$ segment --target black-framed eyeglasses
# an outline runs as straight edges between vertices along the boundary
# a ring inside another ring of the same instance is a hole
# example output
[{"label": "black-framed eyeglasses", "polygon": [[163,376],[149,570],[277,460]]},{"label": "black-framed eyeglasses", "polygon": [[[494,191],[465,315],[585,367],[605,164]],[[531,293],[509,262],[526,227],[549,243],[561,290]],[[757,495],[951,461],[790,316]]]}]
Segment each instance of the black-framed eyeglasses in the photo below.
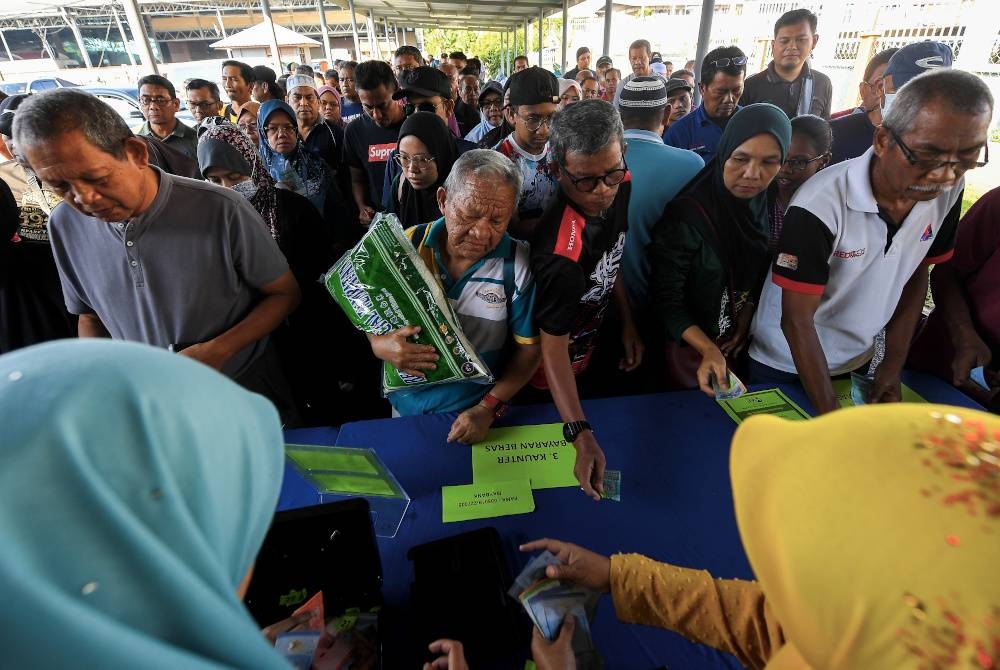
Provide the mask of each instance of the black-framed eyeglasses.
[{"label": "black-framed eyeglasses", "polygon": [[623,157],[622,162],[622,167],[608,172],[603,175],[599,176],[577,177],[564,168],[561,169],[567,176],[578,191],[587,193],[595,190],[599,183],[603,182],[608,187],[614,187],[620,184],[625,180],[628,170],[626,162]]},{"label": "black-framed eyeglasses", "polygon": [[739,57],[718,59],[707,64],[709,67],[718,69],[733,66],[745,66],[748,62],[748,57],[744,56]]},{"label": "black-framed eyeglasses", "polygon": [[503,108],[501,100],[494,100],[490,101],[488,100],[483,102],[482,107],[483,110],[496,109],[501,109]]},{"label": "black-framed eyeglasses", "polygon": [[220,103],[217,101],[195,101],[188,99],[186,101],[186,105],[189,109],[193,108],[201,110],[207,109]]},{"label": "black-framed eyeglasses", "polygon": [[168,105],[174,99],[160,96],[154,97],[144,95],[139,97],[139,101],[141,105],[149,107],[150,106],[157,106],[162,107]]},{"label": "black-framed eyeglasses", "polygon": [[526,118],[522,117],[519,115],[515,115],[525,126],[529,132],[536,132],[544,125],[550,128],[553,120],[553,116],[530,116]]},{"label": "black-framed eyeglasses", "polygon": [[790,172],[802,172],[812,163],[828,157],[830,153],[825,153],[812,158],[790,158],[785,161],[784,165]]},{"label": "black-framed eyeglasses", "polygon": [[273,124],[269,125],[265,125],[264,128],[266,134],[276,136],[283,134],[294,136],[296,132],[296,127],[289,124]]},{"label": "black-framed eyeglasses", "polygon": [[436,113],[436,110],[444,106],[444,102],[436,104],[428,102],[423,102],[419,103],[407,103],[404,107],[405,116],[409,116],[418,111],[425,112]]},{"label": "black-framed eyeglasses", "polygon": [[897,133],[884,125],[910,165],[923,171],[930,172],[949,165],[955,171],[963,171],[984,167],[988,162],[988,143],[983,146],[983,161],[973,160],[965,160],[949,161],[936,159],[922,159],[917,157],[913,151],[905,144]]}]

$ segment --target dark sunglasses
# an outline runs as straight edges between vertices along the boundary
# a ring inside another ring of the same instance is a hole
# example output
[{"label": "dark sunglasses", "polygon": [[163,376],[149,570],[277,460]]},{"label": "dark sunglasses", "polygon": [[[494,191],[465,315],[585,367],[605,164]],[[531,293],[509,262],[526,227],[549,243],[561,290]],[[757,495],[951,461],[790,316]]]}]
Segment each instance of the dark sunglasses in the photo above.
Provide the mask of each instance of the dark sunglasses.
[{"label": "dark sunglasses", "polygon": [[726,58],[719,59],[708,63],[708,67],[712,68],[713,67],[717,69],[732,66],[745,66],[748,61],[748,57],[742,56],[744,57]]}]

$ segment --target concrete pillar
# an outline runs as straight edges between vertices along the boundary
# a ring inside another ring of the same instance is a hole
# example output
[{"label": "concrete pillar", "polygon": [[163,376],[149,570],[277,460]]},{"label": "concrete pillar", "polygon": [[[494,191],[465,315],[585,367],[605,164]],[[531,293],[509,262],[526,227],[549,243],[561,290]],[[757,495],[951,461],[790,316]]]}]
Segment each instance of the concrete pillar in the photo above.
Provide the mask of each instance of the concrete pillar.
[{"label": "concrete pillar", "polygon": [[139,54],[142,66],[147,70],[147,74],[159,74],[157,64],[153,56],[145,26],[142,20],[139,10],[137,0],[123,0],[127,20],[132,34],[139,50]]},{"label": "concrete pillar", "polygon": [[387,46],[393,53],[401,45],[397,42],[395,47],[392,46],[392,41],[390,35],[389,25],[387,17],[383,17],[383,22]]},{"label": "concrete pillar", "polygon": [[542,67],[543,53],[544,19],[544,13],[543,9],[539,9],[538,18],[538,61],[539,67]]},{"label": "concrete pillar", "polygon": [[[714,11],[714,0],[703,0],[702,9],[695,60],[696,81],[700,82],[701,74],[701,64],[708,51],[711,37],[711,29]],[[694,88],[693,104],[696,106],[701,103],[701,96],[698,86]]]},{"label": "concrete pillar", "polygon": [[612,0],[606,0],[605,5],[604,30],[603,41],[603,54],[611,54],[611,35],[613,11],[613,4]]},{"label": "concrete pillar", "polygon": [[7,55],[8,60],[12,62],[14,61],[13,55],[6,40],[3,30],[0,30],[0,41],[2,41],[3,46]]},{"label": "concrete pillar", "polygon": [[86,67],[91,69],[93,66],[89,54],[86,49],[82,35],[74,16],[64,7],[60,7],[62,13],[72,31],[82,58]]},{"label": "concrete pillar", "polygon": [[127,38],[116,7],[112,7],[112,11],[119,31],[124,49],[131,65],[135,67],[136,63],[129,42]]},{"label": "concrete pillar", "polygon": [[561,71],[566,72],[568,68],[567,57],[568,27],[568,0],[563,0],[562,7],[562,34],[561,57]]},{"label": "concrete pillar", "polygon": [[270,7],[269,0],[261,0],[261,7],[263,16],[268,28],[266,32],[268,36],[272,53],[272,59],[276,66],[275,72],[280,76],[284,71],[284,66],[281,59],[280,48],[277,41]]},{"label": "concrete pillar", "polygon": [[348,3],[350,12],[354,46],[354,61],[361,61],[360,41],[358,32],[354,0],[348,0]]},{"label": "concrete pillar", "polygon": [[317,0],[317,6],[320,22],[322,35],[322,39],[325,57],[328,62],[329,67],[333,67],[333,60],[331,48],[329,31],[325,11],[324,0]]},{"label": "concrete pillar", "polygon": [[523,25],[524,49],[524,54],[526,58],[529,51],[529,36],[528,29],[529,21],[525,18]]},{"label": "concrete pillar", "polygon": [[369,11],[366,22],[368,39],[371,57],[380,59],[382,58],[381,51],[378,45],[372,14]]}]

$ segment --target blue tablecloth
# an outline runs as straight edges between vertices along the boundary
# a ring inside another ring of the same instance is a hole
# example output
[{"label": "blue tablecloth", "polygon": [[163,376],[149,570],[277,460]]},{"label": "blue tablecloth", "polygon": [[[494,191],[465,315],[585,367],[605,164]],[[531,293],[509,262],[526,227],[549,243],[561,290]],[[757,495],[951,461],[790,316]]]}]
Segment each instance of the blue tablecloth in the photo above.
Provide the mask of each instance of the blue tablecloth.
[{"label": "blue tablecloth", "polygon": [[[436,415],[347,423],[339,429],[292,429],[285,434],[289,442],[374,448],[413,499],[395,539],[379,538],[387,606],[405,610],[412,574],[405,552],[414,545],[483,526],[496,526],[505,542],[515,574],[529,557],[517,553],[518,543],[546,536],[570,541],[607,555],[617,552],[638,552],[669,563],[706,569],[719,578],[753,578],[736,527],[728,471],[729,443],[737,426],[712,399],[697,391],[585,401],[585,412],[607,457],[608,467],[622,471],[622,502],[592,501],[576,488],[535,490],[536,511],[531,514],[443,525],[441,518],[441,486],[472,483],[471,459],[466,446],[445,443],[454,415]],[[667,668],[741,668],[732,656],[688,641],[669,631],[617,623],[610,599],[603,599],[592,626],[595,642],[609,669]],[[975,406],[968,398],[943,382],[925,375],[907,373],[903,380],[929,402]],[[279,508],[285,509],[316,504],[317,492],[288,465]],[[550,423],[561,421],[553,405],[513,408],[499,425]],[[812,409],[802,389],[795,384],[780,387],[807,411]]]}]

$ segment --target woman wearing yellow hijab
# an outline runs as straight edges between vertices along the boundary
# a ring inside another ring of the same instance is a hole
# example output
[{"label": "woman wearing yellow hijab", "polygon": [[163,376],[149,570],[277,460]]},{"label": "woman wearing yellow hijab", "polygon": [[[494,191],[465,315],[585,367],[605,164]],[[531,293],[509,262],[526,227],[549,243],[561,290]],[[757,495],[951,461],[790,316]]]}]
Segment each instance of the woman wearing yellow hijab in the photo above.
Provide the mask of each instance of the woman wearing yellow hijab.
[{"label": "woman wearing yellow hijab", "polygon": [[731,452],[731,473],[738,528],[757,581],[713,579],[707,572],[667,565],[638,555],[615,555],[609,559],[564,542],[543,539],[523,546],[521,550],[551,549],[565,565],[549,567],[549,577],[566,579],[610,592],[620,621],[666,627],[696,641],[733,653],[745,666],[770,670],[1000,668],[1000,417],[950,406],[916,405],[871,405],[834,413],[808,422],[790,422],[770,416],[751,417],[735,434]]}]

